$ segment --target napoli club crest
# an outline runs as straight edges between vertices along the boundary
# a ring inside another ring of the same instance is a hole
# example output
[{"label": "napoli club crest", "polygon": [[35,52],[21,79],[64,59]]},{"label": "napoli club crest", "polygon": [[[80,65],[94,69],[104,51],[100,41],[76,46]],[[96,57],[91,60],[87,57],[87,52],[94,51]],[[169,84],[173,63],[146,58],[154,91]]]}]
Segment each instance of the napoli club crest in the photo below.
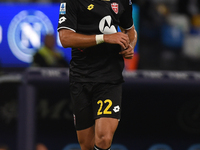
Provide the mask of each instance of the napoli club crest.
[{"label": "napoli club crest", "polygon": [[111,7],[113,11],[117,14],[118,14],[118,4],[116,3],[111,3]]}]

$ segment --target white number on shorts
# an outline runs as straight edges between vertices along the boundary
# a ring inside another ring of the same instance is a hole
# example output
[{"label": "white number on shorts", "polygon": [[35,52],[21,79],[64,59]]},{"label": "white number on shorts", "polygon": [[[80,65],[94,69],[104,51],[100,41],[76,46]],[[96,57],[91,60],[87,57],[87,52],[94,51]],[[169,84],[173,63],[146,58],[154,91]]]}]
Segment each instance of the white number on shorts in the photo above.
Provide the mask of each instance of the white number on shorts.
[{"label": "white number on shorts", "polygon": [[108,103],[108,105],[102,113],[103,101],[101,100],[100,100],[96,103],[99,104],[100,104],[100,106],[98,110],[97,115],[108,114],[112,114],[112,112],[107,110],[109,110],[109,109],[112,105],[112,101],[110,99],[106,99],[104,102],[105,103],[103,104]]}]

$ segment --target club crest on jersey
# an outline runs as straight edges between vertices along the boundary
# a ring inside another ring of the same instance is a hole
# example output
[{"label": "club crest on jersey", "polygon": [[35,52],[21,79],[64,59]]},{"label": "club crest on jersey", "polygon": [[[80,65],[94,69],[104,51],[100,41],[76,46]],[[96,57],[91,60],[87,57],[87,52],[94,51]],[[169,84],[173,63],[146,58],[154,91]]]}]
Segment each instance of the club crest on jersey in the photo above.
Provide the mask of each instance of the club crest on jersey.
[{"label": "club crest on jersey", "polygon": [[111,3],[111,7],[113,11],[117,14],[118,14],[118,4],[116,3]]},{"label": "club crest on jersey", "polygon": [[61,3],[60,6],[60,14],[66,14],[66,3]]}]

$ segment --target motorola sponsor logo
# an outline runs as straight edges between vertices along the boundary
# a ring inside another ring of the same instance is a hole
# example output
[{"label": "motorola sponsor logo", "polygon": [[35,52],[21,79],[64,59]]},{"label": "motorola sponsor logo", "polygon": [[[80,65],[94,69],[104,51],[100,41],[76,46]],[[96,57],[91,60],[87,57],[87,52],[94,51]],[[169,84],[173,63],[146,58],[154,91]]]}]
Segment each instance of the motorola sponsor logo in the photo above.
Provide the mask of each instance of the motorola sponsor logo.
[{"label": "motorola sponsor logo", "polygon": [[99,29],[102,33],[106,34],[110,34],[118,32],[117,31],[114,25],[112,25],[112,20],[111,16],[107,15],[109,16],[104,16],[106,17],[102,18],[99,24]]},{"label": "motorola sponsor logo", "polygon": [[8,29],[8,43],[12,53],[13,53],[15,57],[24,62],[28,63],[32,62],[32,56],[38,48],[42,45],[42,40],[41,42],[42,37],[46,34],[53,34],[54,32],[53,26],[49,18],[42,12],[38,10],[33,10],[27,11],[29,10],[24,10],[15,15],[14,17],[11,21],[9,26]]}]

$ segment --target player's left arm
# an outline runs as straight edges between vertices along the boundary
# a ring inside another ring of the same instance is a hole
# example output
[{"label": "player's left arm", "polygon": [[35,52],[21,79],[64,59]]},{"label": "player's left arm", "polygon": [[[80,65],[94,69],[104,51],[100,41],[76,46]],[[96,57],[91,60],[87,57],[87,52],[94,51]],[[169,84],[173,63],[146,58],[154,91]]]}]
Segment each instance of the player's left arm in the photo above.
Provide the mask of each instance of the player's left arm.
[{"label": "player's left arm", "polygon": [[130,43],[129,44],[128,48],[127,49],[123,49],[122,47],[122,51],[118,54],[124,55],[122,56],[126,59],[132,59],[134,55],[134,49],[136,45],[137,41],[137,32],[134,26],[134,25],[129,29],[127,29],[127,30],[120,27],[121,31],[126,34],[128,35]]}]

